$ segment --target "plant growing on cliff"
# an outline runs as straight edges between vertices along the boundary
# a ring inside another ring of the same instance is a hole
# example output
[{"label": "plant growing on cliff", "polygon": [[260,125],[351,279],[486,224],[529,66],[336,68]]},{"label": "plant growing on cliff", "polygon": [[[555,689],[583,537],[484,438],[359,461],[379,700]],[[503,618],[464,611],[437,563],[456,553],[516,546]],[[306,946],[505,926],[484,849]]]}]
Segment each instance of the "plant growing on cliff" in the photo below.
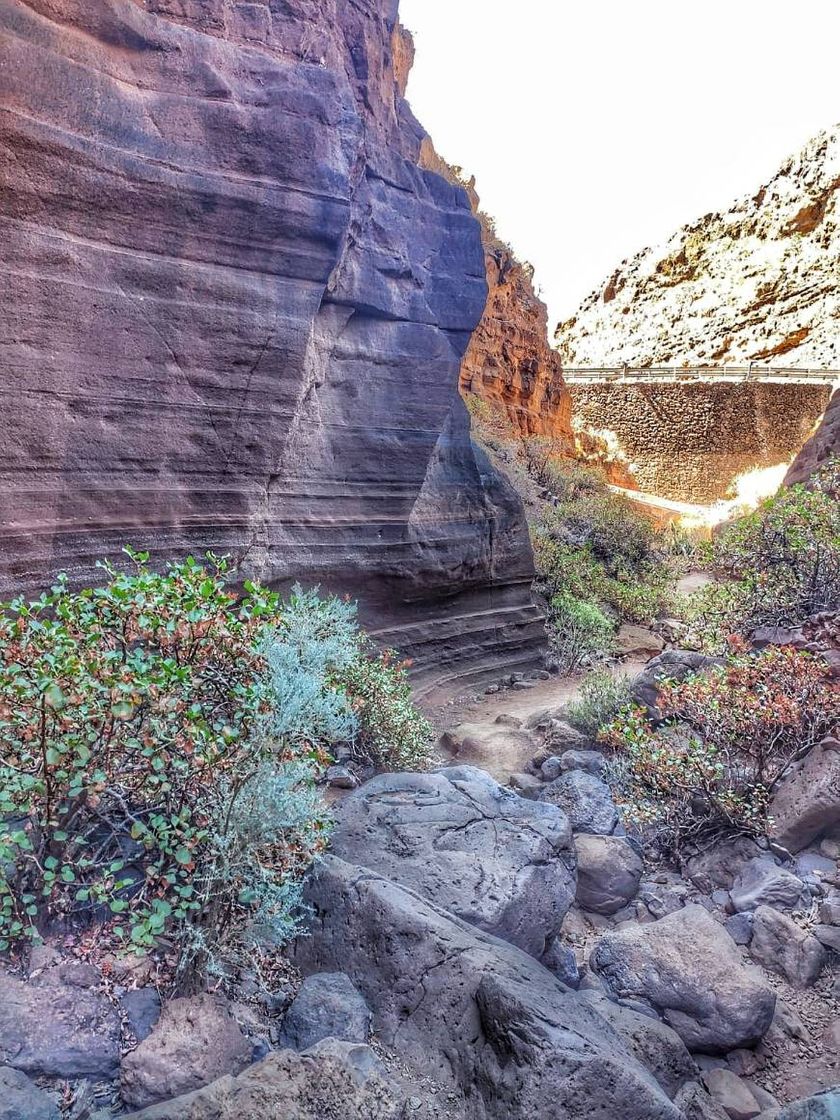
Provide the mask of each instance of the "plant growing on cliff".
[{"label": "plant growing on cliff", "polygon": [[602,733],[602,740],[614,750],[613,776],[622,792],[625,813],[665,854],[678,856],[687,846],[730,831],[758,835],[766,829],[768,807],[774,789],[793,763],[802,757],[840,722],[840,689],[823,660],[788,648],[771,648],[757,655],[732,654],[725,665],[682,682],[664,682],[657,705],[667,723],[655,729],[639,707],[622,711]]},{"label": "plant growing on cliff", "polygon": [[0,616],[0,948],[38,936],[53,925],[110,918],[115,938],[144,949],[164,934],[201,947],[202,963],[213,948],[242,942],[257,925],[287,935],[294,929],[300,875],[326,838],[326,823],[312,784],[331,742],[353,735],[356,722],[349,699],[330,679],[356,656],[358,638],[352,606],[296,591],[286,604],[268,590],[249,583],[240,599],[225,588],[225,563],[209,555],[205,565],[191,559],[158,573],[150,570],[144,554],[131,554],[133,570],[121,573],[106,563],[103,587],[72,592],[64,575],[34,604],[18,598]]},{"label": "plant growing on cliff", "polygon": [[784,487],[750,514],[722,530],[713,543],[712,563],[724,580],[718,585],[710,585],[694,595],[691,606],[693,621],[708,648],[724,649],[728,634],[746,634],[758,626],[796,626],[815,613],[836,608],[840,598],[840,503],[835,494],[840,468],[835,460],[816,475],[810,488],[802,486]]}]

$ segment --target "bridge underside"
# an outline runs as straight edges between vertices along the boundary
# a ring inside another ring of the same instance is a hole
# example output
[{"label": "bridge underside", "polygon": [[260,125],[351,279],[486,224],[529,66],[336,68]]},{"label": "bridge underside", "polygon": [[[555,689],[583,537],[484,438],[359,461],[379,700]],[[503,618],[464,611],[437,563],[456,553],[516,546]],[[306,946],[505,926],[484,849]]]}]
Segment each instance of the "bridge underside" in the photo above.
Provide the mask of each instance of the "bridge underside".
[{"label": "bridge underside", "polygon": [[697,380],[648,382],[624,380],[586,384],[569,380],[575,427],[604,436],[615,451],[626,460],[639,489],[674,501],[708,504],[729,496],[736,478],[751,471],[790,463],[811,435],[828,404],[832,390],[831,381],[811,383],[744,380]]}]

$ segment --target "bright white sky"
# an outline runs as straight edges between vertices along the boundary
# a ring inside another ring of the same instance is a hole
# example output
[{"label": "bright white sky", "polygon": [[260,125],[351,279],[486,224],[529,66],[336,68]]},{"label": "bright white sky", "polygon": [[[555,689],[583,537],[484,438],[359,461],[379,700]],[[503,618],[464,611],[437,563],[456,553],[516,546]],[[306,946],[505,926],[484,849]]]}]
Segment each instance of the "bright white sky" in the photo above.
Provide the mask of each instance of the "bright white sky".
[{"label": "bright white sky", "polygon": [[569,315],[624,257],[663,240],[685,223],[753,191],[814,134],[840,120],[840,80],[836,63],[840,32],[840,4],[833,0],[506,0],[400,0],[401,20],[415,35],[418,55],[407,95],[442,156],[476,176],[483,207],[496,218],[499,233],[536,267],[536,280],[549,306],[551,324]]}]

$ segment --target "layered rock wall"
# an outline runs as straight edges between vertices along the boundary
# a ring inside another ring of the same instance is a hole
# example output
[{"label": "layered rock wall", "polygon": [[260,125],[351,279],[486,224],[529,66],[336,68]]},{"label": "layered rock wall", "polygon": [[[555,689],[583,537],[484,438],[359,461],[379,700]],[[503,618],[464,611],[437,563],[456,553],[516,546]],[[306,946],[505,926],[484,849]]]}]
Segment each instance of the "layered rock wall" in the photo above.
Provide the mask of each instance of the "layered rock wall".
[{"label": "layered rock wall", "polygon": [[826,408],[831,390],[829,385],[694,382],[678,384],[642,383],[575,385],[571,388],[575,421],[585,429],[611,433],[630,465],[637,488],[671,500],[705,504],[723,498],[736,478],[749,471],[790,462],[808,438]]},{"label": "layered rock wall", "polygon": [[826,409],[824,417],[818,429],[801,450],[794,461],[785,479],[785,484],[807,483],[814,473],[825,467],[833,457],[840,459],[840,390],[835,390]]},{"label": "layered rock wall", "polygon": [[530,600],[531,557],[519,500],[470,443],[468,416],[457,391],[460,363],[486,301],[485,265],[479,229],[464,191],[417,164],[424,135],[402,97],[412,53],[397,24],[397,0],[107,0],[0,0],[0,220],[3,242],[0,293],[5,411],[1,487],[0,593],[38,589],[62,568],[78,581],[96,578],[95,560],[131,542],[158,560],[210,548],[231,555],[239,573],[280,584],[297,578],[358,594],[367,618],[435,677],[533,658],[541,624]]},{"label": "layered rock wall", "polygon": [[519,435],[552,437],[572,448],[574,443],[571,425],[571,401],[564,384],[560,356],[549,344],[547,308],[535,291],[532,268],[518,259],[512,249],[496,233],[492,219],[481,210],[474,179],[466,180],[461,170],[450,165],[439,156],[427,138],[421,149],[421,165],[441,174],[454,184],[465,188],[480,226],[489,296],[482,317],[473,334],[461,366],[461,388],[468,400],[472,396],[486,403],[496,413],[504,417]]}]

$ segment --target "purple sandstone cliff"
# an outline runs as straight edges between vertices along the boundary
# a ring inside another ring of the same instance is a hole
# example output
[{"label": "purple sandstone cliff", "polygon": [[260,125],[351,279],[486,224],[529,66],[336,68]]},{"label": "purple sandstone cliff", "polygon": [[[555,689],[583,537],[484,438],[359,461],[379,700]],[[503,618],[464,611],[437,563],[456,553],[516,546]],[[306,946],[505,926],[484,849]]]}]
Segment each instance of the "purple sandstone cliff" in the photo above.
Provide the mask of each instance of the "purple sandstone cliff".
[{"label": "purple sandstone cliff", "polygon": [[61,568],[78,581],[95,579],[94,561],[130,543],[162,559],[208,549],[231,554],[240,573],[280,585],[295,578],[359,595],[365,616],[384,638],[415,658],[427,682],[533,661],[541,627],[530,597],[531,555],[519,500],[470,442],[467,413],[457,393],[460,362],[484,307],[487,289],[481,235],[465,192],[417,164],[424,134],[403,98],[411,52],[391,0],[0,0],[0,340],[3,416],[0,474],[0,594],[40,588]]}]

